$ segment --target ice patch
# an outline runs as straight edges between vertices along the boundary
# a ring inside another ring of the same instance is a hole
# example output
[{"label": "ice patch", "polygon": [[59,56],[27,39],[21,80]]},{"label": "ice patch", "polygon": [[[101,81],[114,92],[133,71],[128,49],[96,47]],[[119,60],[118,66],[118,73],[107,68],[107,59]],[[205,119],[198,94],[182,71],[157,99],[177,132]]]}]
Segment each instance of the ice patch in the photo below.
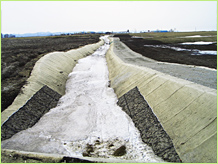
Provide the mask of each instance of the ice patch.
[{"label": "ice patch", "polygon": [[107,37],[104,38],[106,44],[101,47],[91,56],[79,60],[78,63],[70,74],[66,84],[66,94],[62,96],[57,107],[53,108],[40,119],[38,123],[31,128],[16,134],[11,138],[2,142],[2,148],[26,151],[31,152],[38,152],[45,153],[60,154],[68,156],[79,157],[83,156],[129,160],[141,162],[164,162],[161,158],[157,157],[153,152],[151,148],[142,142],[139,131],[135,128],[134,124],[130,118],[117,104],[117,98],[112,88],[108,88],[108,71],[105,56],[106,53],[109,48],[109,41]]}]

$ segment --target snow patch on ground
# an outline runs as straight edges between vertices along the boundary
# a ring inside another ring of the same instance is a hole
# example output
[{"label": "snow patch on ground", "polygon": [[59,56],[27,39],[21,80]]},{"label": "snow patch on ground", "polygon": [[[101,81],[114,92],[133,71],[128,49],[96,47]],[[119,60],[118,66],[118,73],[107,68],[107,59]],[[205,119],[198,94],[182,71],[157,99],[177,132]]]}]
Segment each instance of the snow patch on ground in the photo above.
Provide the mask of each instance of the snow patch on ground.
[{"label": "snow patch on ground", "polygon": [[120,159],[147,162],[165,162],[157,156],[155,156],[151,148],[142,142],[139,131],[135,128],[134,124],[130,118],[117,104],[117,98],[112,88],[108,87],[109,83],[107,66],[105,55],[109,47],[109,40],[106,36],[104,39],[106,43],[90,56],[79,60],[78,63],[70,74],[66,86],[66,93],[59,101],[58,106],[52,109],[42,117],[36,125],[15,135],[11,138],[2,142],[2,148],[12,149],[33,152],[59,154],[76,157],[83,157],[81,156]]},{"label": "snow patch on ground", "polygon": [[146,37],[134,36],[130,37],[133,38],[154,38],[152,37]]},{"label": "snow patch on ground", "polygon": [[212,44],[217,42],[209,42],[199,41],[197,42],[185,42],[180,44],[185,45],[207,45]]},{"label": "snow patch on ground", "polygon": [[178,47],[169,46],[165,45],[143,45],[147,47],[161,48],[165,48],[172,49],[178,51],[191,51],[191,50]]},{"label": "snow patch on ground", "polygon": [[209,50],[211,51],[207,50],[209,51],[199,50],[197,55],[206,55],[204,54],[209,55],[217,55],[217,51],[215,51]]},{"label": "snow patch on ground", "polygon": [[188,49],[177,47],[165,45],[143,45],[147,47],[161,48],[165,48],[172,49],[176,51],[189,51],[193,53],[190,55],[217,55],[217,51],[207,50],[208,51],[204,50],[192,49]]},{"label": "snow patch on ground", "polygon": [[212,37],[217,35],[202,36],[200,35],[192,35],[194,36],[190,36],[178,37],[176,38],[190,38],[203,37]]}]

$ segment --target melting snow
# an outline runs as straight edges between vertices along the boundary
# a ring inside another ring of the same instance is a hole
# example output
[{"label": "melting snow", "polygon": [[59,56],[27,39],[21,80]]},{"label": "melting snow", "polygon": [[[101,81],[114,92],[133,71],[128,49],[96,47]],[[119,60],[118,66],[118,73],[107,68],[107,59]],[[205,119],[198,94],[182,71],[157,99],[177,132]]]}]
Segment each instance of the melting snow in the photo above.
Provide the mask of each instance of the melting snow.
[{"label": "melting snow", "polygon": [[170,46],[164,45],[143,45],[147,47],[161,48],[165,48],[172,49],[176,51],[190,51],[193,53],[190,55],[217,55],[217,51],[207,50],[190,49],[188,49],[177,47]]},{"label": "melting snow", "polygon": [[209,42],[200,41],[196,42],[185,42],[180,44],[187,45],[207,45],[212,44],[217,42]]},{"label": "melting snow", "polygon": [[[206,36],[196,35],[192,35],[194,36],[190,36],[178,37],[176,38],[189,38],[202,37],[213,37],[213,35]],[[214,36],[216,36],[215,34]]]},{"label": "melting snow", "polygon": [[146,37],[134,36],[130,37],[133,38],[154,38],[152,37]]},{"label": "melting snow", "polygon": [[143,46],[149,47],[160,48],[164,48],[173,49],[177,51],[191,51],[191,50],[178,47],[169,46],[165,45],[145,45]]},{"label": "melting snow", "polygon": [[[2,142],[2,148],[6,148],[25,151],[58,154],[60,154],[77,157],[88,156],[95,157],[130,160],[144,162],[165,162],[161,159],[153,154],[153,150],[141,141],[140,134],[129,117],[120,107],[116,105],[117,98],[112,88],[108,88],[108,71],[106,63],[105,55],[109,47],[109,41],[107,37],[104,37],[106,44],[101,47],[92,55],[79,60],[72,73],[69,74],[69,78],[66,85],[66,93],[59,101],[58,106],[52,109],[42,117],[36,125],[15,135],[11,138]],[[126,153],[118,157],[114,157],[114,152],[121,147],[126,148]]]},{"label": "melting snow", "polygon": [[209,51],[210,50],[206,51],[202,50],[203,51],[198,51],[199,56],[200,55],[205,55],[203,54],[210,55],[217,55],[217,51],[211,51],[213,50]]}]

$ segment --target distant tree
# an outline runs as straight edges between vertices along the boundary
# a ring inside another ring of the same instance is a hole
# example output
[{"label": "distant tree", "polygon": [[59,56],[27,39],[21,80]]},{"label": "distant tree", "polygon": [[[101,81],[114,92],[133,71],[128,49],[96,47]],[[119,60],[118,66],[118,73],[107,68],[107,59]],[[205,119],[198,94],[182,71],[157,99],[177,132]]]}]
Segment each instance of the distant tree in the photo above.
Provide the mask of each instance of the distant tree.
[{"label": "distant tree", "polygon": [[9,36],[9,34],[4,34],[4,38],[8,38]]},{"label": "distant tree", "polygon": [[15,38],[15,35],[11,34],[9,34],[9,38]]},{"label": "distant tree", "polygon": [[127,33],[129,33],[129,29],[128,28]]},{"label": "distant tree", "polygon": [[4,34],[4,38],[12,38],[17,37],[15,35],[11,34]]},{"label": "distant tree", "polygon": [[174,30],[172,29],[170,29],[169,32],[174,32]]}]

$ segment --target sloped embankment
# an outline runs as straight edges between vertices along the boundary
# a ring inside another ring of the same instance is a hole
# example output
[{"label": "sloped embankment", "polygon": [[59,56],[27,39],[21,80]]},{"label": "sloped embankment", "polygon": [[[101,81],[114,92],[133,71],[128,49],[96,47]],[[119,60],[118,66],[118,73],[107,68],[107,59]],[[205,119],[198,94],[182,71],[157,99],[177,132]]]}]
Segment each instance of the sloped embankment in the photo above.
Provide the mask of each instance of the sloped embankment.
[{"label": "sloped embankment", "polygon": [[[146,115],[147,111],[143,111],[145,106],[150,106],[151,108],[149,112],[153,113],[153,119],[158,119],[164,129],[172,140],[174,146],[178,154],[183,162],[216,162],[216,90],[212,89],[183,80],[143,67],[139,67],[122,62],[113,52],[113,43],[106,56],[109,70],[109,78],[111,81],[111,85],[118,97],[121,106],[122,97],[125,100],[124,107],[128,107],[129,113],[127,112],[133,120],[138,120],[137,118],[143,118],[142,115]],[[49,58],[45,58],[38,63],[39,64],[34,75],[35,79],[29,81],[29,85],[25,86],[24,93],[29,94],[29,98],[27,95],[25,101],[21,101],[22,97],[18,98],[17,101],[12,109],[16,110],[20,107],[36,92],[43,86],[47,85],[57,93],[64,94],[64,88],[63,84],[65,84],[67,75],[68,65],[63,63],[76,62],[75,59],[68,59],[65,53],[52,53]],[[148,105],[144,104],[140,113],[134,115],[135,106],[140,106],[138,98],[134,99],[134,95],[138,94],[142,95],[147,101]],[[140,131],[144,142],[149,139],[149,136],[144,135],[149,128],[145,129],[141,120],[138,123],[138,128]],[[8,113],[4,113],[4,117],[5,121],[14,111],[10,109]],[[88,49],[82,53],[90,54],[92,50]],[[132,96],[134,100],[133,104],[129,98]],[[81,58],[83,57],[80,52],[77,55]],[[62,60],[61,56],[65,56],[66,60]],[[136,93],[135,87],[137,87],[139,92]],[[161,143],[158,141],[152,143],[156,144]],[[76,51],[73,49],[70,54]],[[40,64],[43,67],[39,67]]]},{"label": "sloped embankment", "polygon": [[1,111],[3,111],[10,105],[11,105],[14,100],[19,93],[26,80],[28,79],[33,68],[36,62],[43,56],[51,52],[60,51],[66,52],[72,49],[76,49],[85,45],[97,43],[99,40],[100,34],[88,34],[84,35],[70,35],[65,36],[63,35],[59,36],[37,37],[12,38],[2,38],[1,41],[1,100]]},{"label": "sloped embankment", "polygon": [[5,110],[1,113],[1,123],[5,122],[8,118],[9,117],[21,107],[39,90],[45,85],[47,85],[47,86],[61,95],[63,95],[65,91],[65,84],[68,77],[68,75],[72,70],[76,64],[79,59],[87,56],[92,54],[95,50],[101,46],[104,42],[103,40],[102,40],[95,44],[87,45],[81,48],[75,49],[65,52],[53,52],[46,55],[39,59],[36,63],[34,67],[30,77],[28,78],[26,83],[23,87],[20,94],[16,97],[13,103]]},{"label": "sloped embankment", "polygon": [[[109,47],[109,41],[106,35],[104,38],[106,44],[102,46],[90,56],[79,60],[77,64],[69,75],[66,84],[66,93],[60,99],[57,107],[52,109],[47,113],[41,117],[39,121],[33,127],[18,133],[9,139],[2,142],[2,148],[31,152],[50,153],[66,155],[76,157],[84,157],[109,158],[115,160],[127,160],[147,162],[164,162],[164,161],[156,157],[150,148],[141,141],[139,133],[129,117],[116,104],[117,99],[112,89],[108,87],[108,71],[106,63],[105,54]],[[49,102],[46,97],[41,103]],[[39,96],[34,95],[34,99],[38,100]],[[42,93],[40,98],[43,98]]]},{"label": "sloped embankment", "polygon": [[[111,82],[111,85],[119,99],[126,93],[136,87],[137,87],[140,93],[145,99],[160,122],[164,129],[170,137],[177,152],[183,162],[216,162],[217,160],[217,120],[217,95],[216,90],[188,81],[167,75],[151,69],[125,63],[113,52],[113,42],[106,56],[108,64],[109,74],[109,78]],[[141,114],[137,117],[140,118]]]},{"label": "sloped embankment", "polygon": [[[101,47],[98,51],[91,56],[90,56],[79,61],[79,63],[68,77],[66,93],[60,101],[63,102],[58,107],[53,109],[41,118],[34,127],[21,132],[14,136],[10,139],[2,142],[2,147],[12,149],[18,150],[20,155],[20,150],[31,152],[37,152],[63,154],[65,155],[69,153],[73,156],[79,152],[83,152],[83,156],[88,156],[95,157],[96,155],[100,157],[111,156],[111,152],[116,151],[112,154],[115,156],[125,156],[120,159],[140,159],[143,161],[156,161],[154,160],[162,161],[155,158],[153,160],[152,150],[141,145],[141,141],[138,137],[138,133],[134,131],[133,124],[123,111],[119,111],[119,107],[116,107],[116,97],[112,90],[104,87],[108,86],[106,61],[101,54]],[[5,126],[8,127],[17,127],[20,125],[19,118],[13,117],[24,110],[23,115],[26,111],[28,116],[35,112],[31,110],[25,111],[31,107],[31,102],[36,103],[41,103],[41,109],[48,104],[54,104],[52,99],[57,99],[58,95],[54,91],[50,94],[48,87],[43,87],[17,112],[4,123],[3,126],[11,122],[14,126]],[[82,141],[86,138],[87,135],[91,135],[87,142],[87,152],[84,152]],[[75,140],[72,144],[71,142],[73,138],[82,140],[79,144],[81,151],[77,145]],[[14,125],[11,119],[17,119],[18,121],[17,125]],[[107,141],[109,138],[108,145],[104,145],[103,141]],[[37,132],[30,133],[35,127]],[[68,153],[62,148],[67,146]],[[106,147],[111,150],[105,152]],[[122,146],[119,144],[126,144],[126,146]],[[59,115],[55,110],[60,111]],[[35,120],[26,120],[30,122]],[[21,123],[24,119],[20,119]],[[134,145],[130,143],[134,141]],[[107,159],[102,160],[107,162]],[[105,48],[109,47],[107,44]],[[19,138],[20,134],[23,136]],[[93,103],[96,102],[97,106]],[[22,114],[18,114],[19,117]],[[53,146],[52,143],[56,143]],[[5,139],[9,137],[6,136]]]}]

